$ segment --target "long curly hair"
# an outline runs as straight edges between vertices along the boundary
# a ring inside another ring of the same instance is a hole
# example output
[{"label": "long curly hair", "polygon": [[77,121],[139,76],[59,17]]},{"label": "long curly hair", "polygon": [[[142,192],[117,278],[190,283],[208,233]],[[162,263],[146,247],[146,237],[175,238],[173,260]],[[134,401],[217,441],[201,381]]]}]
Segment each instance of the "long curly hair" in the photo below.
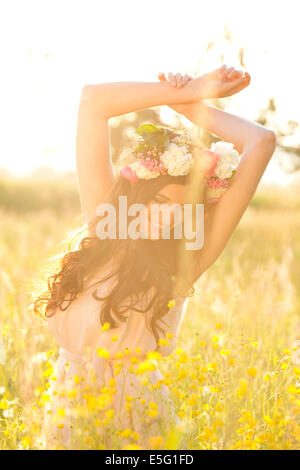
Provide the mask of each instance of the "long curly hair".
[{"label": "long curly hair", "polygon": [[[45,317],[50,317],[69,307],[84,290],[86,281],[93,278],[94,273],[111,260],[116,260],[110,273],[95,282],[95,290],[92,295],[97,300],[102,301],[99,311],[101,323],[108,322],[112,328],[117,326],[117,321],[126,322],[128,311],[133,310],[142,313],[152,311],[150,327],[157,343],[163,330],[158,321],[169,311],[168,303],[174,296],[174,282],[180,274],[180,262],[182,251],[182,240],[170,239],[153,240],[149,239],[99,239],[96,235],[95,228],[100,219],[96,216],[89,225],[89,236],[84,236],[80,241],[76,249],[69,251],[62,257],[59,271],[49,276],[47,280],[47,288],[34,302],[34,312]],[[176,176],[165,175],[151,180],[140,180],[133,185],[127,180],[121,176],[117,178],[110,194],[106,201],[115,206],[118,221],[118,208],[119,196],[127,196],[128,206],[133,203],[141,203],[147,205],[163,187],[169,184],[187,184],[189,176]],[[116,275],[117,282],[106,296],[101,297],[101,283]],[[148,292],[153,292],[145,308],[138,307],[138,299]],[[185,278],[183,284],[184,296],[191,295],[193,291],[192,284]]]}]

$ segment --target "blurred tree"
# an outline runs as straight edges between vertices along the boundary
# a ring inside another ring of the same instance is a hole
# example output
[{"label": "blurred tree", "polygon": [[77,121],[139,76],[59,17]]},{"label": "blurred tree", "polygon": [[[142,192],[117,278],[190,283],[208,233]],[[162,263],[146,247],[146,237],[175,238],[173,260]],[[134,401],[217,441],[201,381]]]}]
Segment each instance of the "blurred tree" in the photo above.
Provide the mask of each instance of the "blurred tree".
[{"label": "blurred tree", "polygon": [[[291,155],[292,164],[291,167],[293,171],[300,169],[300,143],[295,145],[291,144],[291,138],[295,137],[300,130],[299,123],[292,120],[288,120],[284,125],[279,125],[276,118],[277,114],[277,108],[275,98],[270,98],[268,104],[265,108],[261,110],[257,119],[255,120],[259,123],[263,125],[272,127],[277,134],[277,146],[287,153]],[[292,158],[296,156],[299,158]]]},{"label": "blurred tree", "polygon": [[161,120],[159,108],[148,108],[142,110],[113,118],[109,121],[110,129],[111,153],[112,160],[115,161],[118,157],[120,153],[125,147],[130,145],[131,136],[134,131],[141,123],[145,122],[149,122],[159,126],[165,125]]},{"label": "blurred tree", "polygon": [[[240,41],[235,39],[229,29],[225,26],[220,38],[205,45],[199,51],[199,58],[195,67],[180,72],[187,73],[193,77],[199,76],[203,71],[210,67],[215,67],[216,64],[229,63],[238,68],[246,68],[247,64],[246,49],[240,45]],[[118,158],[120,151],[130,143],[130,136],[136,127],[137,127],[143,122],[150,122],[157,125],[164,125],[165,123],[161,121],[160,107],[156,107],[143,110],[114,118],[110,122],[111,148],[111,153],[113,161]],[[300,149],[300,144],[296,145],[291,144],[293,138],[300,130],[298,122],[290,120],[283,126],[278,124],[277,117],[277,107],[274,98],[271,97],[266,108],[262,109],[257,117],[256,122],[271,128],[276,131],[278,138],[278,147],[290,155],[290,167],[289,171],[294,171],[300,168]],[[204,129],[201,129],[200,136],[204,146],[208,147],[213,142],[217,140],[215,137]],[[225,101],[217,100],[211,100],[211,104],[221,109],[225,109]],[[175,121],[175,126],[172,122],[173,127],[185,126],[181,115],[177,114]]]}]

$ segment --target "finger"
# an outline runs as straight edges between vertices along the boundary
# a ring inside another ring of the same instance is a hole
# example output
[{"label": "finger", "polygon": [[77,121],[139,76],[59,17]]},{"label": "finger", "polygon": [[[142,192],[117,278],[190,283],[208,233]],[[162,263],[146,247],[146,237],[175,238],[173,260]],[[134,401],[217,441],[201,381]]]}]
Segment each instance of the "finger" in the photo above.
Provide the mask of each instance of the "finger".
[{"label": "finger", "polygon": [[184,87],[188,81],[188,77],[186,73],[182,78],[182,83]]},{"label": "finger", "polygon": [[231,67],[227,70],[226,77],[226,79],[231,79],[232,77],[233,71],[234,73],[234,69],[235,68]]},{"label": "finger", "polygon": [[240,70],[234,69],[233,73],[232,74],[232,78],[234,79],[238,78],[242,78],[243,76],[243,72]]},{"label": "finger", "polygon": [[177,87],[180,88],[181,86],[181,79],[182,75],[180,73],[176,73],[175,77],[176,79]]},{"label": "finger", "polygon": [[174,74],[171,72],[169,72],[168,77],[169,80],[171,85],[174,86],[176,86],[176,80]]},{"label": "finger", "polygon": [[188,81],[192,80],[192,77],[190,75],[186,74],[185,74],[183,78],[183,81],[185,85]]},{"label": "finger", "polygon": [[250,84],[251,78],[251,77],[249,73],[247,72],[245,72],[244,75],[243,79],[244,77],[244,79],[249,81]]},{"label": "finger", "polygon": [[224,64],[221,68],[220,66],[219,77],[221,79],[225,78],[224,77],[227,73],[227,71],[228,69],[226,64]]},{"label": "finger", "polygon": [[164,72],[159,72],[158,77],[160,81],[167,81],[167,79]]},{"label": "finger", "polygon": [[225,71],[227,67],[226,64],[224,64],[212,72],[212,75],[216,77],[219,77],[221,73],[222,74]]},{"label": "finger", "polygon": [[239,78],[227,84],[229,85],[227,92],[225,92],[226,97],[227,96],[230,96],[240,91],[248,86],[249,86],[250,82],[250,76],[246,78],[245,77]]}]

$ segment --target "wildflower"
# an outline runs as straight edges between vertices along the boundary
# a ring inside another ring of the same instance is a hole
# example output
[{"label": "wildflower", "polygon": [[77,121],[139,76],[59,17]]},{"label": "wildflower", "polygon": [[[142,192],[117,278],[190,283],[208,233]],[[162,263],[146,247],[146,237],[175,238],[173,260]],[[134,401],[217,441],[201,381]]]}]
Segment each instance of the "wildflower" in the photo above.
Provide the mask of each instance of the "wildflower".
[{"label": "wildflower", "polygon": [[248,375],[253,378],[255,378],[257,374],[257,369],[253,367],[250,367],[247,372],[248,372]]},{"label": "wildflower", "polygon": [[162,437],[160,436],[152,436],[154,437],[150,437],[148,441],[151,448],[151,449],[156,450],[163,447],[164,441]]},{"label": "wildflower", "polygon": [[110,326],[110,323],[106,322],[105,322],[101,328],[102,331],[106,331],[109,330]]},{"label": "wildflower", "polygon": [[159,338],[159,346],[166,346],[170,344],[170,343],[167,339],[163,338]]},{"label": "wildflower", "polygon": [[52,349],[45,353],[46,357],[48,357],[54,355],[56,351],[56,349]]},{"label": "wildflower", "polygon": [[104,348],[99,347],[98,346],[97,351],[98,356],[99,356],[105,359],[109,359],[109,352],[108,350]]},{"label": "wildflower", "polygon": [[239,398],[241,398],[245,395],[247,394],[247,383],[245,379],[241,379],[240,382],[239,386],[236,393]]},{"label": "wildflower", "polygon": [[175,304],[175,300],[170,300],[168,303],[168,307],[169,309],[174,308]]},{"label": "wildflower", "polygon": [[192,394],[187,403],[190,406],[194,406],[197,402],[197,397],[193,394]]},{"label": "wildflower", "polygon": [[57,416],[62,418],[66,416],[65,411],[65,409],[63,408],[59,409],[57,411]]},{"label": "wildflower", "polygon": [[30,447],[31,444],[31,440],[29,436],[24,436],[21,441],[21,446],[26,449]]},{"label": "wildflower", "polygon": [[147,359],[152,360],[160,360],[162,357],[160,353],[156,351],[151,351],[147,353]]}]

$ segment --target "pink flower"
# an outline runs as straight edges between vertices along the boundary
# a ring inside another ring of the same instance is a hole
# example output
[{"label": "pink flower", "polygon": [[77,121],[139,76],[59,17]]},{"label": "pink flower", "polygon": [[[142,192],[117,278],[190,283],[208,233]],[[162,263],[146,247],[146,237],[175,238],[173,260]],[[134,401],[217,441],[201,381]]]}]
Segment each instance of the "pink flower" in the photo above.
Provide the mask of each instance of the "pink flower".
[{"label": "pink flower", "polygon": [[134,170],[131,169],[131,167],[127,166],[125,167],[124,167],[120,170],[120,174],[126,179],[134,183],[138,181],[138,178]]},{"label": "pink flower", "polygon": [[218,163],[218,161],[220,157],[220,155],[216,153],[209,150],[205,150],[201,153],[206,155],[204,156],[207,156],[208,154],[211,160],[211,165],[208,171],[207,177],[210,177],[215,176],[215,169]]},{"label": "pink flower", "polygon": [[229,184],[228,180],[224,178],[223,179],[219,178],[208,178],[207,183],[208,183],[208,187],[213,189],[222,188],[228,188]]}]

